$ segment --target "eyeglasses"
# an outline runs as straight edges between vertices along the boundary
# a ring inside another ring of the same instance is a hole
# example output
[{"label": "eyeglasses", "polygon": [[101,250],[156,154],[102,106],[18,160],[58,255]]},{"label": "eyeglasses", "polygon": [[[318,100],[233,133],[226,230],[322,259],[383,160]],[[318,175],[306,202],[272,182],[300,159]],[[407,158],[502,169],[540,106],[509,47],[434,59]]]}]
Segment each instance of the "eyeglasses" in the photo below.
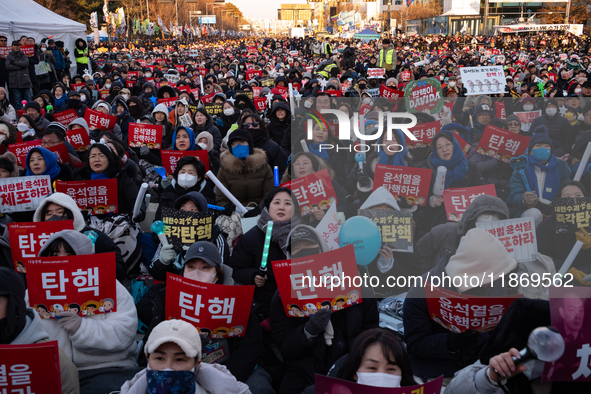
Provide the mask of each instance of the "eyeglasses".
[{"label": "eyeglasses", "polygon": [[60,141],[50,141],[42,140],[41,142],[41,146],[44,147],[49,146],[47,147],[51,147],[60,143]]},{"label": "eyeglasses", "polygon": [[245,123],[244,122],[243,127],[246,128],[255,127],[253,128],[259,127],[259,122],[253,122],[251,123]]},{"label": "eyeglasses", "polygon": [[507,124],[507,125],[511,127],[515,127],[519,126],[519,123],[515,122],[511,122]]}]

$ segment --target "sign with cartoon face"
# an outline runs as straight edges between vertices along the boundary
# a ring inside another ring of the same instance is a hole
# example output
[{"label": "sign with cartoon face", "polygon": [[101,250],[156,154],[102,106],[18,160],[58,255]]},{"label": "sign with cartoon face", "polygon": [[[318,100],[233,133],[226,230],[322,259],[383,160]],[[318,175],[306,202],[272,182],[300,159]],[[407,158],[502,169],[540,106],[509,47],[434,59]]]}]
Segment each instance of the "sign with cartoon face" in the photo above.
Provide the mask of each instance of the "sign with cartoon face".
[{"label": "sign with cartoon face", "polygon": [[165,311],[166,319],[180,319],[192,324],[199,330],[203,337],[208,337],[212,339],[218,339],[244,336],[248,324],[254,291],[254,286],[236,286],[213,284],[185,278],[168,272],[167,277]]},{"label": "sign with cartoon face", "polygon": [[145,145],[150,149],[161,149],[162,138],[163,134],[163,125],[154,125],[139,123],[129,123],[129,146],[139,148]]},{"label": "sign with cartoon face", "polygon": [[440,82],[434,78],[428,78],[422,80],[409,82],[405,88],[405,102],[407,111],[412,113],[421,112],[427,112],[431,114],[435,114],[441,111],[444,105],[443,95]]},{"label": "sign with cartoon face", "polygon": [[40,257],[29,260],[27,264],[27,277],[29,296],[29,302],[44,319],[60,318],[60,313],[66,311],[75,312],[80,316],[91,316],[98,314],[115,312],[117,307],[116,274],[116,260],[115,253],[103,253],[99,254],[62,256],[54,257]]},{"label": "sign with cartoon face", "polygon": [[[287,315],[294,317],[307,317],[312,315],[321,308],[330,308],[335,312],[362,302],[360,288],[362,284],[356,285],[353,278],[359,277],[354,250],[355,245],[351,244],[338,249],[310,256],[289,260],[272,261],[273,270],[276,280],[279,293]],[[351,281],[345,280],[347,277],[352,279]]]},{"label": "sign with cartoon face", "polygon": [[64,193],[73,198],[80,209],[91,215],[95,215],[111,213],[118,213],[118,190],[117,179],[104,179],[102,180],[70,181],[55,181],[56,192]]}]

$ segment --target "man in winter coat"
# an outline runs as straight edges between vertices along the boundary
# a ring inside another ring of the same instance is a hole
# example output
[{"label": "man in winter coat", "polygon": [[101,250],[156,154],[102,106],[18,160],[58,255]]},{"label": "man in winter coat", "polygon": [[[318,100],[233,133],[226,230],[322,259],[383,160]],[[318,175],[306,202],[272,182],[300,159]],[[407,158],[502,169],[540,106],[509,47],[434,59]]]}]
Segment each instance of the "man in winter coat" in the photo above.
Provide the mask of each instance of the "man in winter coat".
[{"label": "man in winter coat", "polygon": [[74,54],[76,59],[77,71],[77,75],[83,75],[86,69],[90,69],[88,53],[88,49],[87,45],[86,40],[80,38],[75,41],[75,47]]},{"label": "man in winter coat", "polygon": [[[50,340],[49,336],[42,326],[42,319],[35,309],[27,306],[25,300],[25,285],[22,278],[11,268],[0,267],[0,321],[9,316],[16,316],[16,319],[7,319],[7,324],[0,329],[0,345],[26,345],[46,342]],[[80,393],[78,372],[75,366],[63,350],[59,349],[59,358],[62,394],[76,394]]]},{"label": "man in winter coat", "polygon": [[55,60],[54,66],[56,71],[57,76],[57,80],[61,81],[61,76],[65,69],[66,65],[65,57],[61,51],[56,45],[54,39],[49,39],[47,43],[48,43],[49,47],[49,51],[52,53]]},{"label": "man in winter coat", "polygon": [[29,58],[20,49],[20,41],[13,41],[12,46],[12,50],[6,58],[5,62],[9,77],[8,84],[11,95],[11,102],[15,109],[20,109],[23,107],[22,100],[30,101],[32,97],[31,89],[32,85],[29,73]]},{"label": "man in winter coat", "polygon": [[48,119],[44,118],[41,112],[41,107],[37,101],[28,101],[24,108],[27,115],[31,117],[35,122],[38,128],[43,132],[45,132],[46,128],[49,126],[50,122]]},{"label": "man in winter coat", "polygon": [[569,120],[563,116],[559,114],[559,105],[555,99],[547,100],[542,116],[534,119],[531,124],[530,130],[535,130],[538,126],[542,125],[546,127],[553,144],[553,154],[558,157],[561,157],[565,155],[569,149],[566,145],[567,133],[570,131],[571,127]]}]

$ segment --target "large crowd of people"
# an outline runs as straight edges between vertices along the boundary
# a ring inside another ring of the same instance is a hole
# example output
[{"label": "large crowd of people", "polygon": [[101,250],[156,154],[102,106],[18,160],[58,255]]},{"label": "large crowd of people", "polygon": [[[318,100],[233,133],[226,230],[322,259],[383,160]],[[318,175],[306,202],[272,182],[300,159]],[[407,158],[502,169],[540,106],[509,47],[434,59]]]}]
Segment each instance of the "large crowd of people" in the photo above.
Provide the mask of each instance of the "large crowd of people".
[{"label": "large crowd of people", "polygon": [[[591,166],[586,161],[582,178],[573,181],[591,137],[591,38],[558,32],[497,36],[400,36],[370,41],[334,38],[244,37],[205,36],[194,39],[104,43],[96,46],[80,38],[69,52],[60,41],[24,37],[11,42],[12,49],[0,65],[0,178],[49,175],[53,192],[32,211],[2,213],[0,223],[0,346],[58,341],[63,393],[313,393],[316,373],[376,387],[413,386],[444,375],[449,393],[502,393],[506,385],[513,393],[532,392],[586,392],[585,383],[540,382],[541,371],[530,363],[516,367],[512,358],[526,344],[529,326],[549,325],[550,309],[546,290],[492,285],[501,275],[558,272],[578,239],[584,246],[568,270],[577,286],[591,286],[591,239],[585,227],[575,234],[556,234],[555,198],[584,198],[591,189]],[[478,287],[451,286],[446,289],[467,295],[495,297],[520,294],[493,332],[453,332],[431,319],[422,287],[361,289],[364,301],[337,311],[324,307],[304,317],[287,316],[272,266],[261,273],[260,260],[274,261],[306,257],[329,251],[325,234],[317,229],[329,210],[325,205],[304,216],[290,182],[325,169],[330,176],[340,225],[366,208],[412,213],[413,253],[401,253],[384,244],[366,270],[377,277],[493,274]],[[84,316],[69,310],[47,319],[48,310],[31,306],[26,275],[13,260],[8,228],[11,223],[73,220],[73,229],[56,232],[42,246],[39,257],[115,253],[116,265],[116,312]],[[169,272],[202,283],[255,287],[248,323],[239,337],[212,339],[187,322],[166,317],[166,283]],[[353,129],[370,138],[385,126],[387,113],[406,112],[405,98],[384,97],[385,88],[403,92],[407,83],[436,80],[440,86],[442,108],[439,113],[415,112],[417,124],[440,123],[429,143],[407,147],[408,137],[401,131],[364,141]],[[153,221],[161,221],[169,210],[214,214],[211,238],[177,250],[148,229]],[[536,228],[537,258],[528,264],[517,263],[498,239],[475,224],[512,218],[532,218]],[[374,185],[378,164],[433,170],[425,204],[414,204]],[[80,181],[116,179],[118,210],[89,215],[70,195],[56,191],[55,181]],[[530,138],[523,170],[476,148],[488,125]],[[459,221],[451,221],[435,185],[439,168],[445,168],[445,189],[494,185],[495,195],[478,196],[468,205]],[[502,65],[506,86],[504,93],[471,95],[462,79],[461,68]],[[401,313],[405,330],[380,329],[379,300],[408,292]],[[131,143],[132,124],[162,125],[162,140],[153,145]],[[340,110],[350,118],[350,139],[339,139],[330,114],[322,115],[326,109]],[[93,127],[88,121],[89,110],[115,117],[110,127]],[[172,171],[162,171],[169,163],[164,151],[198,151],[180,158]],[[75,129],[84,133],[91,145],[76,149],[69,137]],[[21,160],[10,145],[38,141]],[[136,199],[145,182],[150,199],[137,209]],[[64,144],[68,157],[58,160],[54,150]],[[350,147],[367,144],[362,160]],[[32,44],[35,53],[28,57],[20,48]],[[530,124],[517,114],[536,113]],[[253,227],[243,230],[244,219],[254,218]],[[270,220],[273,224],[270,242],[265,231]],[[59,113],[75,113],[67,123]],[[353,115],[365,110],[363,124]],[[7,46],[7,37],[0,34],[0,46]],[[501,329],[516,334],[499,338]],[[208,169],[226,190],[214,183]],[[224,349],[216,359],[211,350]]]}]

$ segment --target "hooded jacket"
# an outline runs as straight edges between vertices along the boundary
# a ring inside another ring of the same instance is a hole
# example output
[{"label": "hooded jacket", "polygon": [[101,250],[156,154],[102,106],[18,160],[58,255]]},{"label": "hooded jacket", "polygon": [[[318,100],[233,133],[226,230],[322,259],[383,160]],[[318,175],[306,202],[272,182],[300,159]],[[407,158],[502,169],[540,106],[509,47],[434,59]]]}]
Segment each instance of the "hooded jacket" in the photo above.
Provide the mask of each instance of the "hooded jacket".
[{"label": "hooded jacket", "polygon": [[[542,116],[534,119],[530,126],[530,130],[535,130],[538,126],[542,125],[546,126],[548,130],[548,134],[552,140],[553,146],[553,154],[558,157],[564,156],[570,149],[566,144],[567,134],[571,129],[570,121],[558,113],[552,117],[551,117],[546,114],[546,108],[544,108]],[[552,99],[554,105],[558,108],[558,104]]]},{"label": "hooded jacket", "polygon": [[[288,105],[283,102],[276,102],[273,106],[269,115],[270,122],[267,126],[267,130],[271,140],[275,142],[280,145],[282,144],[284,138],[284,134],[287,132],[291,134],[291,130],[287,130],[291,128],[291,112]],[[276,113],[278,109],[285,109],[286,115],[283,121],[281,121],[277,118]]]},{"label": "hooded jacket", "polygon": [[74,229],[79,232],[93,231],[98,235],[95,245],[95,249],[94,253],[108,253],[113,252],[116,254],[117,272],[117,278],[122,281],[125,277],[126,267],[119,248],[112,239],[102,232],[87,225],[81,212],[72,198],[66,194],[62,193],[54,193],[42,201],[33,216],[33,222],[40,222],[45,220],[41,218],[41,213],[45,206],[51,203],[54,203],[67,209],[72,213]]},{"label": "hooded jacket", "polygon": [[[108,110],[108,115],[112,115],[111,109],[111,105],[107,102],[103,100],[98,100],[93,104],[92,109],[96,111],[99,106],[102,106]],[[116,123],[113,129],[112,133],[120,139],[122,139],[122,134],[121,127]],[[90,134],[90,139],[98,142],[98,135],[100,134],[100,130],[96,129],[90,131],[89,136]]]},{"label": "hooded jacket", "polygon": [[[128,136],[128,130],[129,124],[134,122],[134,118],[130,115],[128,107],[123,96],[119,95],[113,99],[112,104],[111,110],[112,114],[117,117],[117,124],[121,129],[122,136],[121,140],[127,140]],[[121,114],[117,114],[117,106],[123,105],[125,110]]]},{"label": "hooded jacket", "polygon": [[195,122],[192,127],[192,128],[196,136],[197,135],[204,131],[208,132],[212,135],[213,139],[214,151],[219,152],[221,147],[222,140],[222,136],[218,128],[214,123],[212,116],[209,114],[206,115],[207,119],[204,126],[198,126]]}]

